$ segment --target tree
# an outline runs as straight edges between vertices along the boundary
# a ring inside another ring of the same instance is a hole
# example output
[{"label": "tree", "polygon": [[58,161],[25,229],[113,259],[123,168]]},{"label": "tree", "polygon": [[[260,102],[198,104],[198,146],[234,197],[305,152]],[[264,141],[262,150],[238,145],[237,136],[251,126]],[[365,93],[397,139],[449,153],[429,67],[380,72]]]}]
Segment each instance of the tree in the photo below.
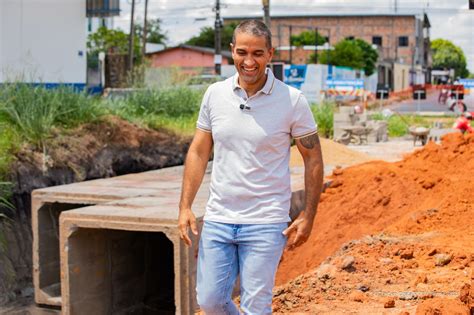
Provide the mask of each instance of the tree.
[{"label": "tree", "polygon": [[305,31],[297,35],[292,35],[290,38],[291,45],[294,46],[315,45],[322,45],[327,41],[325,37],[322,36],[314,31]]},{"label": "tree", "polygon": [[455,77],[466,77],[469,75],[469,71],[467,69],[467,64],[465,56],[461,48],[453,44],[451,41],[442,39],[437,39],[433,41],[432,40],[431,44],[433,63],[433,69],[439,70],[450,69],[455,69]]},{"label": "tree", "polygon": [[87,46],[89,53],[96,54],[100,52],[106,52],[113,47],[119,53],[128,53],[128,35],[121,30],[108,29],[105,27],[100,27],[96,32],[91,34],[88,37]]},{"label": "tree", "polygon": [[[158,18],[154,19],[148,20],[147,25],[147,42],[150,43],[162,44],[166,44],[168,38],[166,33],[161,28],[161,20]],[[135,33],[137,39],[142,40],[143,28],[143,22],[135,24]]]},{"label": "tree", "polygon": [[363,53],[364,66],[363,69],[365,73],[365,75],[369,76],[373,74],[374,73],[376,68],[375,64],[376,64],[378,58],[378,54],[377,50],[373,48],[370,44],[365,41],[361,39],[355,39],[356,44],[362,49]]},{"label": "tree", "polygon": [[[185,42],[185,44],[197,46],[204,47],[214,48],[215,44],[215,32],[213,27],[203,27],[200,31],[199,35],[191,37],[190,39]],[[229,44],[232,42],[232,38],[233,32],[237,25],[236,23],[233,23],[226,25],[222,28],[221,37],[221,48],[224,50],[230,50]]]},{"label": "tree", "polygon": [[108,29],[105,27],[100,27],[96,32],[91,34],[88,36],[87,45],[88,52],[87,53],[87,62],[89,68],[97,68],[99,60],[98,59],[98,54],[101,52],[107,53],[110,49],[114,49],[117,53],[124,54],[128,54],[128,35],[121,30]]},{"label": "tree", "polygon": [[[341,41],[335,45],[333,50],[318,54],[319,61],[323,64],[330,64],[338,66],[344,66],[364,70],[365,75],[369,76],[373,74],[375,70],[375,64],[378,58],[378,52],[362,39],[351,40],[347,39]],[[310,62],[314,62],[315,58],[314,53],[310,57]]]},{"label": "tree", "polygon": [[[116,53],[121,54],[128,54],[128,46],[129,36],[122,30],[109,29],[103,26],[94,33],[90,34],[87,40],[87,63],[89,68],[96,68],[98,64],[98,56],[100,51],[106,53],[112,50]],[[142,61],[141,48],[141,32],[144,29],[136,25],[135,28],[135,39],[133,43],[133,54],[135,57],[135,64],[140,64]],[[160,33],[159,20],[157,19],[152,25],[151,30],[147,38],[166,40],[166,35]]]}]

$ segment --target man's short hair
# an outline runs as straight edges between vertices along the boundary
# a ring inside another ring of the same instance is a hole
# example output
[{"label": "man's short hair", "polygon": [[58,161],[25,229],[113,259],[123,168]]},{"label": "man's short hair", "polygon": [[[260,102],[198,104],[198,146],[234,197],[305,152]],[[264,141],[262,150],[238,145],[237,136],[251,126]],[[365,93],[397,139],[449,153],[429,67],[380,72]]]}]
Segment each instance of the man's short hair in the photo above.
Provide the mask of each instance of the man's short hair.
[{"label": "man's short hair", "polygon": [[249,34],[260,37],[264,37],[266,41],[266,44],[269,49],[272,48],[272,35],[270,30],[265,23],[259,20],[250,20],[246,20],[240,23],[235,29],[233,33],[232,40],[232,44],[235,45],[236,39],[236,33],[244,33]]}]

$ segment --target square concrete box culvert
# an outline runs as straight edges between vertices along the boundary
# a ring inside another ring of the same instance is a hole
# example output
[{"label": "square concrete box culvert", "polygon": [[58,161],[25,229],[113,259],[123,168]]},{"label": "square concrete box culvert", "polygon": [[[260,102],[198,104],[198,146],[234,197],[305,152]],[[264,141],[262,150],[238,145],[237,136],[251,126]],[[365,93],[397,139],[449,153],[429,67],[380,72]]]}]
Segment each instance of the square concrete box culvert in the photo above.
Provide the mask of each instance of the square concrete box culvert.
[{"label": "square concrete box culvert", "polygon": [[71,184],[38,189],[32,192],[32,220],[33,242],[33,279],[35,291],[35,302],[41,305],[61,306],[60,283],[60,274],[59,227],[58,225],[60,212],[87,206],[100,204],[138,196],[149,196],[159,194],[166,190],[177,190],[179,186],[183,167],[179,166],[165,169],[126,175]]},{"label": "square concrete box culvert", "polygon": [[[164,197],[138,197],[121,201],[63,212],[60,217],[61,279],[62,313],[76,315],[87,314],[193,314],[197,309],[195,293],[197,238],[192,235],[193,245],[190,249],[180,240],[177,228],[177,213],[175,200]],[[201,206],[205,204],[206,196],[198,192],[197,204]],[[199,229],[202,227],[202,213],[197,213]]]},{"label": "square concrete box culvert", "polygon": [[78,228],[67,240],[68,270],[68,287],[69,306],[65,306],[64,313],[69,314],[172,314],[176,313],[174,294],[175,290],[174,257],[173,243],[161,232],[122,231],[118,230]]},{"label": "square concrete box culvert", "polygon": [[40,231],[36,230],[35,247],[42,250],[36,251],[33,268],[37,287],[36,293],[40,296],[40,301],[44,302],[48,302],[48,305],[61,305],[60,294],[61,296],[60,275],[59,226],[59,216],[62,211],[84,207],[84,204],[45,203],[43,203],[36,211],[37,226],[41,226]]}]

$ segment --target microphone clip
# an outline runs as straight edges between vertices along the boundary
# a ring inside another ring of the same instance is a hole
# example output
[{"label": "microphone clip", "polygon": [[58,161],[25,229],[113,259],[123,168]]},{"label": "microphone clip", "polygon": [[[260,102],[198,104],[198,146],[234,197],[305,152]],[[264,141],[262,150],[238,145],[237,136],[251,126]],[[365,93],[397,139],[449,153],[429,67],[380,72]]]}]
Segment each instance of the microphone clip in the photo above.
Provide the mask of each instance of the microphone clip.
[{"label": "microphone clip", "polygon": [[240,109],[242,110],[246,109],[244,110],[251,110],[251,107],[248,106],[244,104],[240,104]]}]

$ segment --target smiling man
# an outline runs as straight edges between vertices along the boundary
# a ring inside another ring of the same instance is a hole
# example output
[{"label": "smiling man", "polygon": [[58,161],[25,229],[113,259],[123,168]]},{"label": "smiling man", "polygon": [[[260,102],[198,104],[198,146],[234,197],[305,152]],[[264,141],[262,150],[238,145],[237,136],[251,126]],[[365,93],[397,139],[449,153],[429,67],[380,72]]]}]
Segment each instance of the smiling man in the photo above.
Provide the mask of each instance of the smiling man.
[{"label": "smiling man", "polygon": [[[197,122],[197,129],[186,159],[179,213],[179,229],[181,237],[186,244],[191,245],[188,229],[197,234],[196,221],[191,206],[200,185],[213,147],[214,153],[209,199],[206,210],[199,246],[197,284],[197,294],[198,304],[207,315],[220,314],[239,314],[239,310],[230,298],[236,277],[240,274],[241,310],[244,314],[271,314],[272,294],[277,266],[288,239],[288,248],[292,249],[304,243],[310,235],[322,187],[323,167],[317,128],[307,102],[301,92],[276,79],[271,71],[266,67],[273,55],[270,30],[261,21],[250,20],[241,23],[235,29],[231,47],[237,74],[229,79],[211,85],[205,93]],[[303,157],[305,168],[305,208],[291,225],[289,215],[291,194],[289,165],[290,147],[292,137]]]}]

